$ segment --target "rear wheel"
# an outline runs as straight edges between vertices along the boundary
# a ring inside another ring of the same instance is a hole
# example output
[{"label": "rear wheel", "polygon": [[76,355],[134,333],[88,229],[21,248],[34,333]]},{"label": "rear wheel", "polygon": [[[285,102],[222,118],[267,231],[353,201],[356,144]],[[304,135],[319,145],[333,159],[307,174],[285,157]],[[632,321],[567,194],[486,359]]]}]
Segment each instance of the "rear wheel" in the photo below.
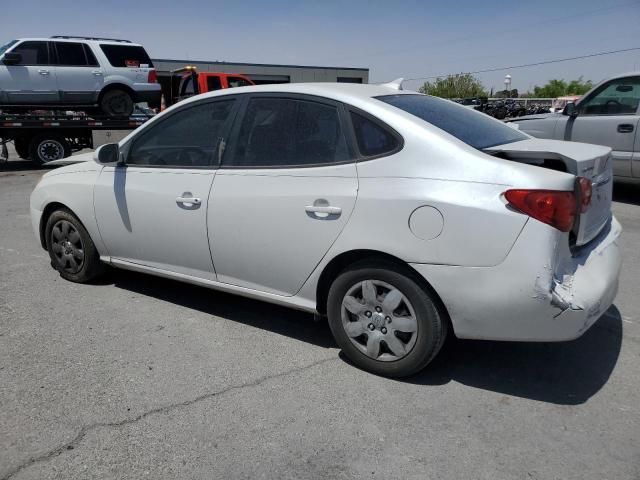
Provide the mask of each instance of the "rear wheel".
[{"label": "rear wheel", "polygon": [[328,300],[328,313],[329,323],[337,343],[350,360],[359,367],[374,373],[391,377],[402,377],[412,375],[425,367],[440,350],[446,337],[447,323],[430,293],[420,286],[411,272],[394,264],[382,262],[378,264],[357,264],[343,271],[336,279],[330,288]]},{"label": "rear wheel", "polygon": [[29,157],[34,161],[38,163],[45,164],[55,160],[63,159],[71,155],[71,148],[68,142],[62,137],[54,135],[38,135],[33,137],[29,145]]},{"label": "rear wheel", "polygon": [[52,213],[48,219],[45,229],[46,246],[50,256],[52,265],[60,274],[64,278],[73,282],[84,283],[93,279],[103,273],[104,265],[100,260],[97,250],[87,231],[79,220],[67,210],[57,210]]},{"label": "rear wheel", "polygon": [[130,95],[125,91],[117,89],[106,91],[100,101],[100,108],[102,112],[111,117],[128,117],[132,114],[134,105],[133,101]]}]

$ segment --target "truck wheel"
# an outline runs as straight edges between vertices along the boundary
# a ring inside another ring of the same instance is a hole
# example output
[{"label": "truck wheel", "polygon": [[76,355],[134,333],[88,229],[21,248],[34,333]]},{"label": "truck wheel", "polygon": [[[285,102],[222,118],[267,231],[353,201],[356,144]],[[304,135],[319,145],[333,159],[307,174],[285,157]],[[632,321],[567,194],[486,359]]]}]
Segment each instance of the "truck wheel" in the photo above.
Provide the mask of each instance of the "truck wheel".
[{"label": "truck wheel", "polygon": [[34,161],[41,164],[45,164],[55,160],[63,159],[71,155],[71,149],[69,144],[63,137],[48,135],[36,135],[31,141],[29,147],[30,158]]},{"label": "truck wheel", "polygon": [[22,159],[28,160],[30,156],[29,151],[29,144],[28,140],[24,139],[15,139],[14,142],[14,147],[18,156]]},{"label": "truck wheel", "polygon": [[114,117],[128,117],[132,114],[134,105],[132,98],[128,93],[122,90],[115,89],[107,92],[103,95],[100,101],[100,108],[107,116]]}]

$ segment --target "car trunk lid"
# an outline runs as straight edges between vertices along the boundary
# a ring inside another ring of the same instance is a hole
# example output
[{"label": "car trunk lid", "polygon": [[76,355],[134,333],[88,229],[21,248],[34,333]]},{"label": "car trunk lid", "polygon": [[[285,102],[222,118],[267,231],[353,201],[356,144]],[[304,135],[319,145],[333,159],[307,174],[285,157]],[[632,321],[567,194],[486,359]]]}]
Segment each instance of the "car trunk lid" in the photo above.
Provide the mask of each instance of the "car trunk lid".
[{"label": "car trunk lid", "polygon": [[594,239],[610,220],[613,182],[611,149],[606,147],[574,142],[538,139],[530,139],[492,147],[485,149],[486,153],[513,161],[566,172],[576,176],[576,193],[580,209],[581,193],[577,178],[584,177],[592,182],[592,193],[590,205],[583,211],[578,211],[576,224],[573,230],[576,246],[581,246]]}]

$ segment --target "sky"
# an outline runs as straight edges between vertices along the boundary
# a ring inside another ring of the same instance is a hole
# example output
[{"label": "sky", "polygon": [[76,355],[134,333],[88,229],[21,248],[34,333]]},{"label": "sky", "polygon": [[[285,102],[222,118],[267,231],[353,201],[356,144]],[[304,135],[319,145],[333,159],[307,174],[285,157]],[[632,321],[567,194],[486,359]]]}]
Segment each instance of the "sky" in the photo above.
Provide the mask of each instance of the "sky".
[{"label": "sky", "polygon": [[[405,88],[417,89],[424,81],[420,78],[552,60],[640,46],[640,0],[546,0],[508,1],[331,0],[310,1],[264,0],[217,1],[213,0],[101,0],[46,0],[3,0],[1,43],[15,38],[64,34],[125,38],[144,45],[152,58],[353,67],[370,68],[370,83],[389,81],[399,77],[414,79],[405,83]],[[569,80],[581,77],[597,82],[615,74],[640,69],[640,50],[566,62],[477,74],[486,89],[503,90],[505,74],[512,75],[512,88],[527,92],[553,78]]]}]

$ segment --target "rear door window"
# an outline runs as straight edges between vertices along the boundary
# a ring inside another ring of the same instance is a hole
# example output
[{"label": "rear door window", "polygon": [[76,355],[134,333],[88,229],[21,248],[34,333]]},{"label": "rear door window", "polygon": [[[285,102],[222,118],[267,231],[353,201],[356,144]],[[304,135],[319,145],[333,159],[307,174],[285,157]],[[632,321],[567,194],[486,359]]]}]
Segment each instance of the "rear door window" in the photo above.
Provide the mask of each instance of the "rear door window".
[{"label": "rear door window", "polygon": [[341,163],[349,160],[349,154],[337,106],[318,102],[289,98],[257,97],[250,100],[240,126],[232,156],[225,165],[238,168],[291,167]]},{"label": "rear door window", "polygon": [[482,149],[528,139],[529,137],[518,131],[484,114],[462,106],[451,101],[431,96],[415,94],[398,94],[374,97],[383,102],[389,104],[407,112],[444,131],[476,149]]},{"label": "rear door window", "polygon": [[49,65],[48,42],[44,41],[26,41],[21,43],[15,48],[11,52],[21,54],[22,59],[19,65],[29,66],[32,65]]},{"label": "rear door window", "polygon": [[53,44],[57,53],[57,65],[64,66],[87,66],[88,64],[83,45],[84,44],[72,42],[53,42]]},{"label": "rear door window", "polygon": [[101,44],[100,44],[101,49],[107,58],[110,64],[114,67],[121,67],[138,68],[146,64],[149,67],[153,67],[151,60],[142,46]]}]

